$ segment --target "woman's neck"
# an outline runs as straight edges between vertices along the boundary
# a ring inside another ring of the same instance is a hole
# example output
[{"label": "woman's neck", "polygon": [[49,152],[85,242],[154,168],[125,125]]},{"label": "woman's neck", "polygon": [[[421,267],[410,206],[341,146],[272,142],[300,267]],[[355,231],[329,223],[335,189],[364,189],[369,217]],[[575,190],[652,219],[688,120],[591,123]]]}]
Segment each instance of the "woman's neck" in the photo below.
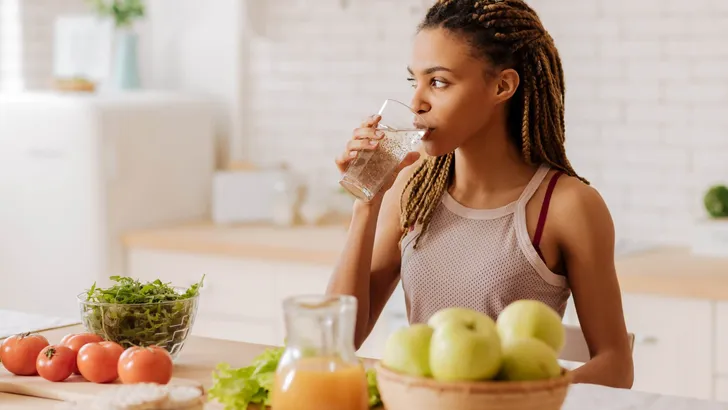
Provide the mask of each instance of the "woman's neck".
[{"label": "woman's neck", "polygon": [[474,136],[455,151],[455,164],[453,182],[449,189],[450,193],[456,201],[467,207],[485,209],[503,206],[517,199],[536,171],[537,167],[526,164],[521,153],[514,145],[509,138],[504,122],[488,128],[478,135]]}]

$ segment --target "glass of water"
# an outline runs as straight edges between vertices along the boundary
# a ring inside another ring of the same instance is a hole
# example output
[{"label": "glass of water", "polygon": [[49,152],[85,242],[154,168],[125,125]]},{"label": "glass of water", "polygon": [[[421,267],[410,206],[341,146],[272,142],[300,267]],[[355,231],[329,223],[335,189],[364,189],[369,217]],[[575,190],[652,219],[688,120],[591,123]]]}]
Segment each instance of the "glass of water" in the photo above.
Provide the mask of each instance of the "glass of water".
[{"label": "glass of water", "polygon": [[339,182],[346,190],[356,197],[366,202],[370,202],[395,171],[407,154],[416,150],[417,145],[429,128],[423,118],[416,113],[407,105],[396,100],[387,99],[382,106],[378,113],[382,117],[376,129],[383,132],[384,136],[374,150],[358,151],[357,157],[352,160]]}]

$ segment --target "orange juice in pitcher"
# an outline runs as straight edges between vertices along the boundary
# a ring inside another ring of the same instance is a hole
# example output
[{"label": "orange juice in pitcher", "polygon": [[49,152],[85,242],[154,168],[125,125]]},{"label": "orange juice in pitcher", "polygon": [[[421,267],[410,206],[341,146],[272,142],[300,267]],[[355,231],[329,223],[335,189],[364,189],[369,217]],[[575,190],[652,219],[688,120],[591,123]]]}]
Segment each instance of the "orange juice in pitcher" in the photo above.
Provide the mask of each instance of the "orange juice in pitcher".
[{"label": "orange juice in pitcher", "polygon": [[356,311],[356,298],[349,296],[299,296],[287,299],[284,303],[286,326],[286,348],[277,368],[275,384],[271,396],[272,410],[368,410],[368,393],[365,369],[356,357],[353,342]]}]

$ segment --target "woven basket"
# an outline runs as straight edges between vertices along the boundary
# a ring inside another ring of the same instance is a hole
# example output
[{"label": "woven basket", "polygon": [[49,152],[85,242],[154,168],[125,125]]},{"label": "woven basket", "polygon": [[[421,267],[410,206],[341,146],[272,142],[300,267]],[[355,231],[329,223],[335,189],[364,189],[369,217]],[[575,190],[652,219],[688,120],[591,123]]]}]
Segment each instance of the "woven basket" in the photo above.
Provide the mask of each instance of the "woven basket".
[{"label": "woven basket", "polygon": [[431,379],[409,376],[394,372],[377,363],[376,367],[378,388],[386,410],[499,410],[560,410],[564,402],[571,382],[571,374],[563,368],[561,376],[553,379],[523,382],[495,381],[469,382],[441,382]]}]

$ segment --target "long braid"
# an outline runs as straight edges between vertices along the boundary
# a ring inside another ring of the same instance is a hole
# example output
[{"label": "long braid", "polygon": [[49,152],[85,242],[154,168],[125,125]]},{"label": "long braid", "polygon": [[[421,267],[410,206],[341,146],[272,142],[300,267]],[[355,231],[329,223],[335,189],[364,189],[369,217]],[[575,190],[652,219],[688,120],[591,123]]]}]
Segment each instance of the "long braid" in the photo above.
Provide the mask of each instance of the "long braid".
[{"label": "long braid", "polygon": [[[440,0],[428,10],[427,14],[419,29],[443,28],[466,36],[480,54],[497,67],[514,68],[521,76],[521,84],[512,99],[508,120],[510,136],[521,150],[523,159],[529,164],[545,163],[588,184],[587,180],[577,175],[566,156],[565,147],[565,111],[564,107],[565,87],[563,66],[553,40],[544,28],[535,11],[522,0]],[[426,229],[439,200],[451,182],[455,158],[452,152],[442,156],[425,159],[410,178],[402,194],[401,206],[402,210],[401,225],[404,237],[415,224],[422,224],[422,234]],[[416,248],[420,239],[419,235],[414,243]]]}]

